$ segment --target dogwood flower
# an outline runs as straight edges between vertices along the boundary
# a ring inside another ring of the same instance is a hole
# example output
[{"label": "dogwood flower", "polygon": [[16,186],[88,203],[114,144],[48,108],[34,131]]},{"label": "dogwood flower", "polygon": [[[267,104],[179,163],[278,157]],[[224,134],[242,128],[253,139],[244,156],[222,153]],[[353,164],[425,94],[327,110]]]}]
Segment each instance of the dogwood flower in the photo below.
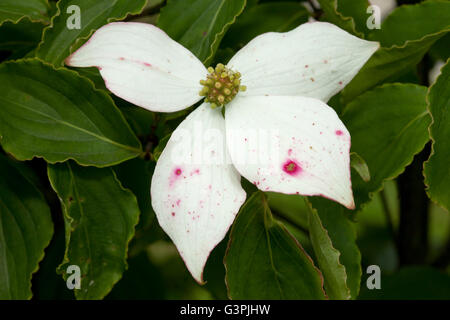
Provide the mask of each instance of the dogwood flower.
[{"label": "dogwood flower", "polygon": [[[174,112],[191,106],[203,99],[203,103],[190,113],[173,133],[158,161],[152,178],[151,189],[152,205],[160,225],[173,241],[192,275],[199,283],[203,283],[203,270],[210,252],[224,237],[247,196],[240,183],[241,175],[264,191],[327,197],[351,209],[354,205],[350,175],[350,134],[333,109],[325,103],[347,85],[378,47],[378,43],[362,40],[329,23],[315,22],[306,23],[287,33],[266,33],[255,38],[235,54],[226,66],[222,64],[207,69],[192,53],[166,35],[162,30],[148,23],[109,23],[97,30],[87,42],[66,60],[67,65],[78,67],[97,67],[108,89],[116,95],[132,103],[152,111],[163,112]],[[267,136],[274,148],[269,150],[261,147]],[[176,159],[182,153],[182,160]]]}]

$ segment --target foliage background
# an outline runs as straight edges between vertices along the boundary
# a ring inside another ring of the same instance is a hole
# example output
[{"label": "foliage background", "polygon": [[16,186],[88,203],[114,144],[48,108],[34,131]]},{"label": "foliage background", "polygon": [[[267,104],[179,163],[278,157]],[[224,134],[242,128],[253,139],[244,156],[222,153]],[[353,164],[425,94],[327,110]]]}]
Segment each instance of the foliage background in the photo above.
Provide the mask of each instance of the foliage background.
[{"label": "foliage background", "polygon": [[[398,7],[384,21],[380,30],[366,28],[368,0],[269,1],[261,0],[62,0],[58,2],[42,0],[0,0],[0,299],[202,299],[251,298],[286,299],[325,298],[323,289],[329,299],[450,299],[450,293],[450,173],[449,168],[450,102],[450,2],[443,0],[414,1],[397,0]],[[64,59],[86,41],[95,30],[111,21],[137,21],[155,24],[193,52],[207,65],[224,62],[256,35],[270,31],[286,32],[305,22],[310,18],[330,22],[362,38],[379,41],[381,47],[346,88],[328,103],[340,114],[352,136],[352,177],[358,211],[350,211],[328,200],[259,192],[247,181],[243,182],[249,197],[228,235],[212,253],[205,270],[206,286],[199,286],[190,276],[175,248],[158,225],[150,204],[149,187],[152,171],[168,137],[190,110],[169,114],[154,113],[137,107],[109,93],[95,68],[64,68]],[[64,280],[66,267],[71,264],[80,265],[83,275],[81,290],[69,291]],[[82,26],[79,30],[66,29],[67,7],[74,4],[81,8]],[[381,290],[368,290],[366,267],[375,264],[382,269]],[[429,78],[429,73],[440,62],[442,74],[437,80]],[[242,230],[242,224],[253,220],[250,229]],[[262,234],[263,244],[252,241]]]}]

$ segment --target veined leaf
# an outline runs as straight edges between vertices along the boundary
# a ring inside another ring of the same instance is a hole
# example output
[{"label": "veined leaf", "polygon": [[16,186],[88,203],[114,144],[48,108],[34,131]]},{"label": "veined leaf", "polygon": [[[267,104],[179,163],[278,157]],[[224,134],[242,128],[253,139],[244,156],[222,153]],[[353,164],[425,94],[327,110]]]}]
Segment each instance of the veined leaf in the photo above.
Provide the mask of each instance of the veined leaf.
[{"label": "veined leaf", "polygon": [[[110,22],[124,19],[129,14],[136,14],[140,13],[146,4],[146,0],[134,0],[132,1],[126,0],[60,0],[57,5],[58,11],[52,19],[51,24],[44,32],[43,39],[38,49],[36,56],[56,66],[61,66],[66,58],[83,43],[75,41],[79,39],[84,39],[90,36],[93,31]],[[80,9],[80,28],[69,29],[67,26],[67,21],[74,12],[67,13],[68,8],[75,5]]]},{"label": "veined leaf", "polygon": [[90,81],[79,76],[76,72],[63,69],[55,69],[51,66],[36,60],[32,59],[5,63],[0,66],[0,84],[2,91],[0,98],[0,141],[5,151],[12,153],[18,160],[26,160],[36,157],[42,157],[49,162],[53,163],[73,159],[82,165],[104,166],[113,165],[139,155],[141,151],[140,144],[110,97],[105,93],[95,89]]},{"label": "veined leaf", "polygon": [[49,208],[43,196],[33,182],[33,178],[29,176],[26,168],[19,168],[24,164],[15,164],[0,153],[0,274],[0,299],[30,299],[32,295],[31,288],[31,282],[32,274],[38,270],[38,264],[44,255],[44,250],[51,240],[53,233],[53,226]]},{"label": "veined leaf", "polygon": [[[350,219],[352,212],[341,205],[328,199],[316,197],[312,197],[307,200],[311,205],[312,215],[316,214],[316,216],[310,216],[310,228],[314,226],[314,229],[310,229],[310,237],[313,244],[314,251],[318,259],[320,268],[324,274],[325,283],[325,287],[331,299],[345,299],[349,298],[348,293],[354,299],[358,296],[362,272],[361,267],[361,255],[356,243],[356,231]],[[340,265],[344,266],[346,278],[344,278],[343,270]]]},{"label": "veined leaf", "polygon": [[48,170],[48,175],[52,186],[59,196],[63,208],[66,231],[66,250],[64,260],[58,269],[65,279],[69,276],[66,272],[69,265],[79,266],[81,273],[81,288],[75,291],[76,299],[101,299],[110,292],[113,286],[121,277],[126,267],[126,259],[129,242],[134,234],[134,229],[139,219],[139,208],[135,197],[130,191],[123,188],[112,170],[108,168],[81,167],[70,161],[61,164],[49,165]]},{"label": "veined leaf", "polygon": [[171,0],[162,10],[158,22],[158,26],[165,31],[172,38],[187,48],[207,65],[212,59],[226,31],[235,21],[237,16],[241,14],[246,4],[246,0],[235,0],[231,1],[223,0]]},{"label": "veined leaf", "polygon": [[430,135],[433,141],[432,152],[429,159],[425,164],[424,174],[426,183],[428,187],[428,193],[431,199],[449,211],[450,211],[450,124],[450,59],[441,70],[441,74],[433,85],[429,90],[427,97],[428,103],[428,111],[432,118],[432,122],[429,129]]},{"label": "veined leaf", "polygon": [[[351,298],[350,290],[347,284],[347,278],[346,269],[340,261],[341,253],[333,247],[333,242],[328,232],[324,227],[317,211],[310,206],[309,215],[309,233],[314,252],[320,268],[324,276],[324,284],[326,292],[330,299],[345,300]],[[356,249],[354,256],[356,263],[354,264],[359,266],[360,255]],[[361,275],[360,268],[355,268],[357,271],[357,277]],[[336,213],[337,216],[333,219],[340,219],[339,213]],[[351,237],[348,241],[353,240],[354,242],[355,237]]]},{"label": "veined leaf", "polygon": [[366,183],[355,174],[352,179],[356,205],[358,209],[370,200],[373,193],[378,191],[382,188],[384,180],[396,178],[412,160],[414,155],[422,149],[429,138],[427,130],[430,120],[426,108],[426,87],[409,84],[387,84],[365,93],[356,99],[346,107],[341,118],[346,125],[351,134],[352,140],[352,150],[362,157],[366,162],[371,174],[371,180]]},{"label": "veined leaf", "polygon": [[379,31],[373,33],[370,40],[377,40],[381,41],[382,46],[369,60],[366,64],[347,86],[342,92],[342,98],[347,103],[365,91],[381,83],[392,79],[419,62],[432,45],[443,36],[450,31],[450,2],[446,1],[426,1],[413,6],[402,6],[398,8],[386,18]]},{"label": "veined leaf", "polygon": [[226,267],[226,280],[229,292],[229,296],[233,299],[324,299],[325,297],[322,287],[322,277],[320,271],[314,266],[312,261],[297,241],[285,228],[282,224],[273,219],[264,195],[258,191],[251,197],[241,209],[232,228],[226,256],[224,260]]}]

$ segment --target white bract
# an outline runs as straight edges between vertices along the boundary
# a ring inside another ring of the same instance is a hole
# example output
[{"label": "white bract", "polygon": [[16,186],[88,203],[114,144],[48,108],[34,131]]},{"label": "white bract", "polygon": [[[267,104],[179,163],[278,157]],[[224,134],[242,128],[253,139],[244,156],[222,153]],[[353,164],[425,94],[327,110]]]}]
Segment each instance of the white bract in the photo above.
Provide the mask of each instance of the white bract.
[{"label": "white bract", "polygon": [[[174,242],[193,277],[202,284],[204,266],[211,251],[224,237],[247,196],[240,183],[241,175],[264,191],[327,197],[349,208],[354,208],[350,174],[350,134],[335,112],[325,103],[350,81],[378,47],[378,43],[362,40],[328,23],[312,22],[303,24],[290,32],[262,34],[251,41],[234,55],[225,68],[231,72],[239,72],[241,84],[248,89],[237,86],[238,93],[227,100],[224,118],[220,108],[211,108],[210,102],[204,102],[187,117],[173,133],[157,163],[151,186],[152,205],[161,226]],[[152,25],[140,23],[111,23],[96,31],[88,42],[66,60],[67,65],[78,67],[98,67],[108,89],[121,98],[152,111],[172,112],[186,108],[201,100],[200,91],[204,94],[211,88],[203,89],[210,71],[191,52],[168,37],[163,31]]]}]

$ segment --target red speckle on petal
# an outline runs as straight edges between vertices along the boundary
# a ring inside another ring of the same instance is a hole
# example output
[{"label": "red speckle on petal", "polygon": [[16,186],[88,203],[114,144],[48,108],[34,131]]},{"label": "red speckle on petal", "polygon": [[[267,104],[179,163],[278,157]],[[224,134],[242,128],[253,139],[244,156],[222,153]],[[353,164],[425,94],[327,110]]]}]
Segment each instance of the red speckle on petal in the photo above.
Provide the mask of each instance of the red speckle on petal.
[{"label": "red speckle on petal", "polygon": [[182,173],[182,170],[180,168],[176,168],[173,170],[173,174],[170,176],[169,181],[169,186],[172,187],[172,186],[177,179],[179,179]]},{"label": "red speckle on petal", "polygon": [[151,67],[152,65],[150,63],[144,62],[143,64],[148,67]]},{"label": "red speckle on petal", "polygon": [[302,170],[301,166],[295,161],[290,159],[283,164],[282,168],[284,172],[292,176],[297,176]]},{"label": "red speckle on petal", "polygon": [[171,213],[173,217],[176,215],[175,212],[173,212]]},{"label": "red speckle on petal", "polygon": [[310,65],[305,65],[305,68],[308,68],[309,66]]},{"label": "red speckle on petal", "polygon": [[338,137],[339,136],[343,135],[343,131],[340,130],[336,130],[335,133]]},{"label": "red speckle on petal", "polygon": [[176,205],[179,206],[181,201],[179,198],[176,202]]},{"label": "red speckle on petal", "polygon": [[343,85],[343,82],[341,81],[339,81],[339,85]]},{"label": "red speckle on petal", "polygon": [[289,149],[288,151],[288,155],[291,156],[292,154],[292,149]]},{"label": "red speckle on petal", "polygon": [[119,57],[120,58],[118,59],[122,61],[126,59],[123,57]]}]

